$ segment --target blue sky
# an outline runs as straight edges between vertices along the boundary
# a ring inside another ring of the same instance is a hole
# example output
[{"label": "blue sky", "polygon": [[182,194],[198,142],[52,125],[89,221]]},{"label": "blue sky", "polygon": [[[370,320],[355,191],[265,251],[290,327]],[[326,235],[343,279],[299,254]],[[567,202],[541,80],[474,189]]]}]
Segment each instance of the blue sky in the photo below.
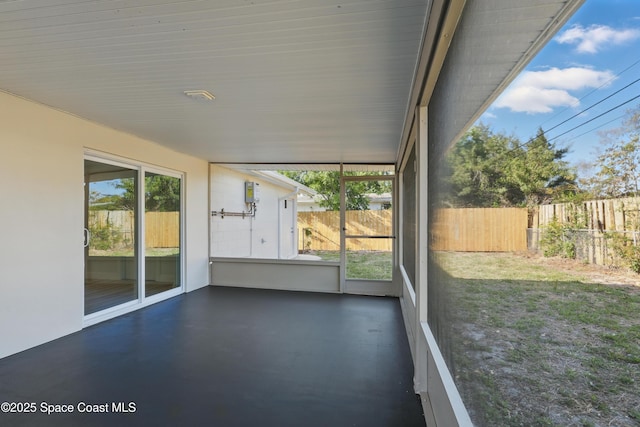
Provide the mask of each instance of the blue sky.
[{"label": "blue sky", "polygon": [[[570,147],[570,152],[565,159],[574,164],[594,159],[600,139],[598,132],[620,126],[621,117],[628,108],[640,106],[640,98],[598,118],[596,117],[640,94],[640,82],[630,84],[640,78],[640,0],[586,0],[584,4],[483,115],[479,121],[488,125],[495,131],[515,135],[523,142],[534,136],[539,126],[546,131],[547,138],[561,147]],[[628,88],[586,111],[590,107],[629,84]],[[594,120],[564,135],[560,135],[585,122]],[[578,115],[564,124],[560,124],[574,115]]]}]

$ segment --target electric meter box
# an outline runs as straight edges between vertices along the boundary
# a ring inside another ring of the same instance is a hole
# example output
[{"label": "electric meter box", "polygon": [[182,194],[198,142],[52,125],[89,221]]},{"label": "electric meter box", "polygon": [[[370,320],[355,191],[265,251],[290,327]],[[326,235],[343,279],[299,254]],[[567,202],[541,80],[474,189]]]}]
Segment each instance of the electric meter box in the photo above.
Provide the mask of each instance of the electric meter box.
[{"label": "electric meter box", "polygon": [[252,203],[257,202],[259,201],[258,194],[258,184],[254,182],[245,182],[245,203]]}]

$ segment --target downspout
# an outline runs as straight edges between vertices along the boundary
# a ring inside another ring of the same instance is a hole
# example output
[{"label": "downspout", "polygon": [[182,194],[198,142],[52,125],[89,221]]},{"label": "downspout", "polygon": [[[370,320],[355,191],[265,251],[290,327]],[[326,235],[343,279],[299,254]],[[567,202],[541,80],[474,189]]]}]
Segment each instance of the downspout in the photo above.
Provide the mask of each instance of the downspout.
[{"label": "downspout", "polygon": [[250,235],[249,236],[249,246],[250,244],[249,251],[249,258],[252,258],[253,256],[253,217],[249,217],[250,230],[249,231]]}]

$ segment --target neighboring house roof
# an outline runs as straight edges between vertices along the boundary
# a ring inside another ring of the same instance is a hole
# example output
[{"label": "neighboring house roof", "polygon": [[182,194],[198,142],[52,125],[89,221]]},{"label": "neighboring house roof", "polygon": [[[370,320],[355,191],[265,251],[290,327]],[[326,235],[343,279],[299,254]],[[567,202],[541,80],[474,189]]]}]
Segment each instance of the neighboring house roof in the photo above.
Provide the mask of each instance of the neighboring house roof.
[{"label": "neighboring house roof", "polygon": [[368,199],[369,197],[370,202],[379,203],[385,203],[392,202],[392,194],[388,192],[387,192],[379,194],[373,193],[371,193],[367,194]]},{"label": "neighboring house roof", "polygon": [[315,205],[319,204],[321,200],[321,196],[318,194],[313,195],[301,193],[299,193],[297,199],[299,207],[301,205],[306,206]]},{"label": "neighboring house roof", "polygon": [[300,193],[306,194],[312,197],[317,195],[317,191],[283,175],[275,171],[259,170],[255,170],[236,165],[227,164],[223,165],[218,165],[224,168],[236,171],[246,175],[255,177],[292,191],[296,190]]},{"label": "neighboring house roof", "polygon": [[[317,194],[316,195],[302,194],[302,193],[297,196],[298,208],[302,209],[306,208],[316,210],[325,210],[325,208],[320,206],[322,199],[321,195]],[[392,194],[387,192],[379,194],[372,193],[366,194],[370,201],[370,205],[373,204],[383,204],[392,202]]]}]

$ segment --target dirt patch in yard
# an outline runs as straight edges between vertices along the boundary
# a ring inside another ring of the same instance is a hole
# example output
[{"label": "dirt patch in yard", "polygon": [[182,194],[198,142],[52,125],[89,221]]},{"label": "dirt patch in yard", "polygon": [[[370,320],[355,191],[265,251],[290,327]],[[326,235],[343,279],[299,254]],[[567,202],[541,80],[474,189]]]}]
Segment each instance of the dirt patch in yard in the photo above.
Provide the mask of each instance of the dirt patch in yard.
[{"label": "dirt patch in yard", "polygon": [[581,277],[582,281],[589,283],[593,283],[617,285],[628,285],[640,287],[640,275],[626,268],[583,263],[576,260],[556,257],[547,258],[533,253],[520,253],[514,255],[529,260],[534,263],[567,272],[567,273]]},{"label": "dirt patch in yard", "polygon": [[439,262],[450,277],[448,281],[449,295],[457,308],[452,316],[454,339],[451,345],[451,361],[454,378],[475,423],[480,426],[640,426],[640,278],[635,273],[579,263],[571,260],[538,257],[528,254],[449,254],[444,255]]}]

